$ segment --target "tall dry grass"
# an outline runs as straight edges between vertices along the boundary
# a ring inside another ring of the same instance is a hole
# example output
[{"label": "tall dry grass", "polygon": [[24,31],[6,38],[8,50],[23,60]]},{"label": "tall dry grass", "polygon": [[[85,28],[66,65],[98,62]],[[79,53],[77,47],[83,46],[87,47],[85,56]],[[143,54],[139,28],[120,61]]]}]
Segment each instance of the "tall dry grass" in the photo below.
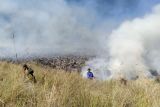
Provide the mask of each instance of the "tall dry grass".
[{"label": "tall dry grass", "polygon": [[160,107],[160,84],[152,80],[143,79],[134,81],[129,81],[126,86],[115,80],[105,81],[100,81],[83,79],[78,73],[67,73],[63,71],[60,71],[48,68],[44,68],[31,62],[30,66],[35,70],[35,75],[38,82],[36,84],[29,82],[25,81],[22,74],[22,70],[21,66],[5,62],[1,62],[0,65],[0,107]]}]

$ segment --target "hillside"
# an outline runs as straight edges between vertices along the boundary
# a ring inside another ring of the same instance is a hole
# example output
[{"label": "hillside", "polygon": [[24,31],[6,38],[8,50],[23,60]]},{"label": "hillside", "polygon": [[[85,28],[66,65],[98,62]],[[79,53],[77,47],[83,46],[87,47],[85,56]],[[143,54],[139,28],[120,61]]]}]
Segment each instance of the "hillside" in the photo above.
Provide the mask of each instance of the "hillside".
[{"label": "hillside", "polygon": [[22,68],[20,64],[15,64],[4,62],[0,62],[0,107],[160,107],[160,84],[153,80],[143,79],[139,79],[135,81],[128,81],[126,86],[122,84],[117,80],[100,81],[94,80],[89,80],[82,78],[80,74],[76,72],[69,73],[61,70],[57,70],[45,67],[46,68],[32,62],[28,64],[34,69],[37,82],[36,84],[32,83],[28,81],[24,81],[22,74]]}]

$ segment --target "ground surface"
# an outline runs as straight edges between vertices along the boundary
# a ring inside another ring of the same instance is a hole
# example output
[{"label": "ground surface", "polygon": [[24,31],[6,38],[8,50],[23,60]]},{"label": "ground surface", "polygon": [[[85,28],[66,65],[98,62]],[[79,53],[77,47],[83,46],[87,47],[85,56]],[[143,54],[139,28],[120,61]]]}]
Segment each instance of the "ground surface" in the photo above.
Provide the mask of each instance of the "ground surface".
[{"label": "ground surface", "polygon": [[53,69],[45,67],[45,68],[38,64],[32,62],[28,64],[34,69],[36,78],[38,83],[35,84],[29,81],[24,80],[22,70],[21,64],[15,64],[4,62],[0,62],[0,107],[160,107],[160,84],[152,80],[144,79],[140,79],[133,81],[128,81],[127,85],[122,85],[118,80],[103,81],[89,80],[82,78],[80,74],[76,72],[66,72],[62,70]]}]

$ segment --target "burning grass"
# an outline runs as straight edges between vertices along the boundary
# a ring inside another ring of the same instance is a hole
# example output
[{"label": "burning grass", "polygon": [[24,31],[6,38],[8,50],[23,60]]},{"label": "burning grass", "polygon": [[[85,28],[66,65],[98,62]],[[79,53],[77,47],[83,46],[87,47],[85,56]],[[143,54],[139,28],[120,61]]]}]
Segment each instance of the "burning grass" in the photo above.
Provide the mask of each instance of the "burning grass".
[{"label": "burning grass", "polygon": [[0,107],[11,107],[160,107],[160,84],[152,80],[145,79],[141,79],[134,81],[129,81],[126,86],[120,83],[120,82],[115,80],[105,81],[87,80],[82,78],[79,74],[74,72],[72,73],[68,73],[64,71],[58,71],[53,69],[47,68],[43,68],[40,66],[30,62],[30,66],[35,70],[35,75],[38,82],[35,84],[28,82],[24,82],[22,74],[22,69],[20,65],[10,64],[12,63],[1,62],[0,65]]}]

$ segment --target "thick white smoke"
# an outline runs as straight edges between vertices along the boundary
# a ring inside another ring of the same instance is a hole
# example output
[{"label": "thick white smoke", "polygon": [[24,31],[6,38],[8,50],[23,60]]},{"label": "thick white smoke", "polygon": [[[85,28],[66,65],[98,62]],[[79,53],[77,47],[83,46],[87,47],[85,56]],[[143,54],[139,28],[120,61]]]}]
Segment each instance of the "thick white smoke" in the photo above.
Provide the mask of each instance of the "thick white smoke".
[{"label": "thick white smoke", "polygon": [[[18,53],[18,57],[41,56],[54,55],[58,54],[59,55],[69,54],[92,55],[106,53],[109,51],[104,46],[107,36],[112,30],[114,28],[120,23],[123,18],[127,19],[129,17],[134,17],[137,10],[141,7],[143,8],[149,4],[151,4],[143,0],[128,1],[124,0],[119,1],[95,0],[90,1],[82,0],[37,0],[0,0],[0,57],[5,57],[9,56],[11,57],[15,56],[16,51]],[[133,14],[128,13],[132,8],[136,8]],[[15,33],[15,47],[13,41],[12,34]],[[120,18],[116,18],[123,12]],[[80,5],[82,2],[85,6]],[[144,6],[138,6],[143,5]]]},{"label": "thick white smoke", "polygon": [[122,25],[117,29],[112,32],[107,43],[104,45],[110,54],[106,53],[105,53],[107,57],[102,57],[101,59],[97,58],[92,61],[92,60],[87,63],[87,67],[91,67],[96,77],[100,79],[107,79],[121,77],[127,78],[129,79],[134,78],[138,76],[151,76],[150,72],[151,68],[153,70],[157,70],[160,74],[160,4],[153,9],[152,13],[148,14],[141,18],[137,18],[133,20],[129,21],[129,20],[122,23]]},{"label": "thick white smoke", "polygon": [[[98,54],[97,58],[87,62],[87,65],[92,68],[94,72],[96,77],[103,79],[107,79],[114,78],[120,75],[132,78],[138,75],[150,75],[149,70],[152,69],[157,70],[160,74],[160,66],[159,68],[160,60],[160,54],[159,56],[160,48],[159,49],[160,41],[160,6],[156,6],[152,13],[148,14],[141,18],[137,18],[133,20],[123,22],[119,28],[115,30],[109,35],[111,29],[114,28],[114,25],[117,25],[118,21],[113,23],[110,17],[111,22],[109,24],[107,19],[102,19],[103,24],[99,21],[97,13],[88,7],[82,7],[73,5],[69,5],[65,0],[40,0],[39,2],[35,0],[0,0],[0,57],[15,56],[15,52],[17,52],[19,57],[26,57],[34,55],[39,56],[53,55],[58,54],[58,55],[69,54],[78,54],[82,55],[87,54],[96,55]],[[13,41],[12,34],[15,33],[15,47]],[[114,11],[117,11],[118,6]],[[120,10],[123,10],[123,6],[121,8]]]},{"label": "thick white smoke", "polygon": [[[14,56],[16,51],[17,51],[19,57],[37,55],[45,56],[46,55],[52,55],[59,54],[57,55],[70,54],[93,54],[97,53],[96,49],[101,47],[99,42],[101,37],[97,36],[99,32],[100,27],[96,29],[93,25],[96,19],[96,15],[93,11],[86,7],[82,7],[70,5],[64,0],[55,0],[37,1],[33,0],[29,1],[23,0],[24,1],[19,0],[13,1],[15,0],[1,0],[0,7],[0,52],[0,57],[7,56]],[[15,46],[16,50],[13,47],[13,43],[12,34],[15,33]]]}]

